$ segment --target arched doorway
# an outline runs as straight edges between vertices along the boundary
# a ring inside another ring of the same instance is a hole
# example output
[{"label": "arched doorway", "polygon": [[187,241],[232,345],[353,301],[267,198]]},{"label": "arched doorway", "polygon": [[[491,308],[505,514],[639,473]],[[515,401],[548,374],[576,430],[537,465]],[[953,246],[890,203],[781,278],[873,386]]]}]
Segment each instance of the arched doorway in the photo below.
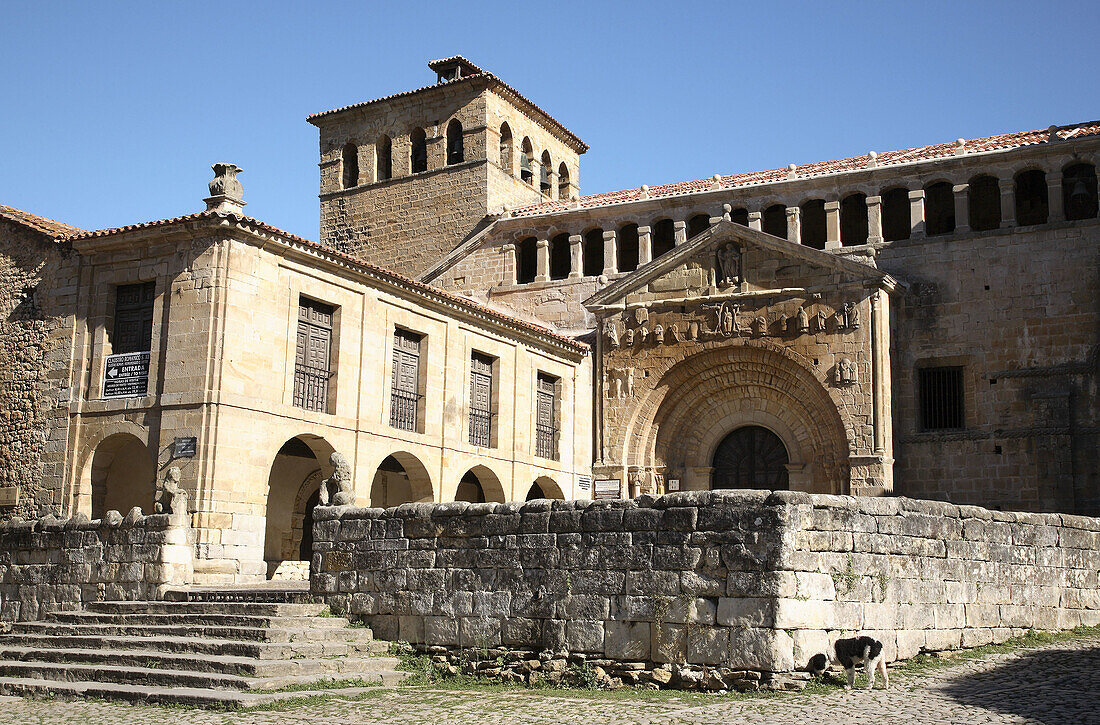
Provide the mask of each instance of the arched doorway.
[{"label": "arched doorway", "polygon": [[485,503],[485,494],[480,482],[476,475],[471,472],[467,472],[460,481],[456,491],[455,500],[474,503]]},{"label": "arched doorway", "polygon": [[503,503],[505,499],[503,489],[497,476],[487,467],[479,465],[472,468],[461,478],[455,494],[455,501],[462,501],[474,503],[482,503],[486,502]]},{"label": "arched doorway", "polygon": [[410,502],[430,502],[434,500],[433,488],[427,470],[415,456],[407,453],[395,453],[386,457],[377,468],[370,491],[370,506],[387,508]]},{"label": "arched doorway", "polygon": [[546,476],[542,476],[535,480],[528,491],[526,499],[528,501],[539,499],[554,499],[561,500],[565,498],[560,487],[553,480]]},{"label": "arched doorway", "polygon": [[114,510],[126,515],[135,505],[147,514],[152,514],[156,484],[156,466],[148,447],[137,437],[128,433],[117,433],[107,437],[96,447],[91,464],[92,518],[102,518],[107,511]]},{"label": "arched doorway", "polygon": [[735,429],[720,442],[713,456],[711,489],[789,489],[788,472],[789,454],[781,439],[773,432],[761,426],[750,425]]},{"label": "arched doorway", "polygon": [[269,474],[265,524],[264,558],[267,563],[269,578],[296,579],[308,577],[308,563],[312,556],[312,509],[318,504],[321,481],[332,472],[327,461],[334,449],[321,437],[309,435],[300,435],[287,440],[277,451]]}]

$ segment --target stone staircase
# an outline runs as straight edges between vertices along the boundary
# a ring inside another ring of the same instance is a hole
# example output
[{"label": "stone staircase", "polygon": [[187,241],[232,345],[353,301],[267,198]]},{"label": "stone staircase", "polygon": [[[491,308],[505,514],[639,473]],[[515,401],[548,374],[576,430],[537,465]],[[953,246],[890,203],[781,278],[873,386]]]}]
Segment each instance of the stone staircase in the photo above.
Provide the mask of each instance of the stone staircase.
[{"label": "stone staircase", "polygon": [[97,602],[82,611],[56,611],[43,621],[16,623],[9,634],[0,635],[0,694],[65,697],[94,697],[146,702],[225,707],[246,707],[332,690],[333,681],[359,680],[388,685],[399,683],[405,674],[395,669],[399,660],[385,655],[386,644],[374,641],[368,628],[351,627],[345,618],[326,616],[324,605],[309,602],[308,592],[298,590],[244,590],[175,591],[173,601]]}]

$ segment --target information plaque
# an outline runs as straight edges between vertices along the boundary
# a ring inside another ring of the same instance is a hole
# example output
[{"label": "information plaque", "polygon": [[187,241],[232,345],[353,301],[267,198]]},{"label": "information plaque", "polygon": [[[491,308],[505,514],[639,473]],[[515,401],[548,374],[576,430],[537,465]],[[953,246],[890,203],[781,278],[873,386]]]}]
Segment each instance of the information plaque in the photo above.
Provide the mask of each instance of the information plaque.
[{"label": "information plaque", "polygon": [[150,351],[143,352],[124,353],[107,356],[105,365],[102,397],[106,399],[118,398],[139,397],[147,395],[150,363]]},{"label": "information plaque", "polygon": [[594,499],[617,499],[621,498],[621,482],[617,479],[596,479],[594,482],[595,489],[594,494]]}]

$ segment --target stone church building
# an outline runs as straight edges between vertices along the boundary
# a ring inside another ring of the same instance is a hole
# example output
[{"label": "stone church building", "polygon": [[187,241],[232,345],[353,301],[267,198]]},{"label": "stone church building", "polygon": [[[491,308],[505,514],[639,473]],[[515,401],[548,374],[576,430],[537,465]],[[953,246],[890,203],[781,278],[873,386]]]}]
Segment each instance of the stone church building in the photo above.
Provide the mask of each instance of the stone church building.
[{"label": "stone church building", "polygon": [[431,62],[433,85],[310,116],[320,135],[320,242],[308,241],[246,216],[237,167],[218,163],[204,212],[92,232],[0,205],[0,389],[5,411],[0,437],[0,504],[5,517],[150,508],[157,482],[178,467],[196,531],[196,583],[301,576],[322,481],[348,474],[359,505],[625,496],[707,488],[784,488],[823,493],[908,496],[1023,510],[1100,514],[1100,238],[1096,180],[1100,121],[585,196],[581,195],[579,161],[587,145],[513,87],[461,57]]}]

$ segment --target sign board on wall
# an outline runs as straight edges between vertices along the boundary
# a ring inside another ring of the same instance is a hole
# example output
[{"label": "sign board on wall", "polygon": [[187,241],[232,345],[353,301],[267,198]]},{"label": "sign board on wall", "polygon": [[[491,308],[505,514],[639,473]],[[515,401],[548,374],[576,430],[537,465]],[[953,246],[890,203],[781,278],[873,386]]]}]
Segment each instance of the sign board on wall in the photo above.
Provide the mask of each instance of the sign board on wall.
[{"label": "sign board on wall", "polygon": [[667,491],[671,492],[680,491],[680,479],[667,479]]},{"label": "sign board on wall", "polygon": [[139,397],[147,394],[150,363],[150,351],[143,352],[124,353],[107,356],[104,370],[103,391],[102,397],[106,399],[116,398]]},{"label": "sign board on wall", "polygon": [[0,487],[0,507],[5,507],[16,506],[19,501],[20,486],[8,486],[6,487]]},{"label": "sign board on wall", "polygon": [[596,479],[594,483],[595,488],[594,493],[594,499],[617,499],[621,498],[621,482],[617,479]]},{"label": "sign board on wall", "polygon": [[187,458],[194,457],[197,452],[197,437],[177,437],[174,439],[173,450],[174,457],[181,458]]},{"label": "sign board on wall", "polygon": [[577,484],[577,488],[578,492],[586,494],[591,490],[591,478],[587,476],[578,476]]}]

